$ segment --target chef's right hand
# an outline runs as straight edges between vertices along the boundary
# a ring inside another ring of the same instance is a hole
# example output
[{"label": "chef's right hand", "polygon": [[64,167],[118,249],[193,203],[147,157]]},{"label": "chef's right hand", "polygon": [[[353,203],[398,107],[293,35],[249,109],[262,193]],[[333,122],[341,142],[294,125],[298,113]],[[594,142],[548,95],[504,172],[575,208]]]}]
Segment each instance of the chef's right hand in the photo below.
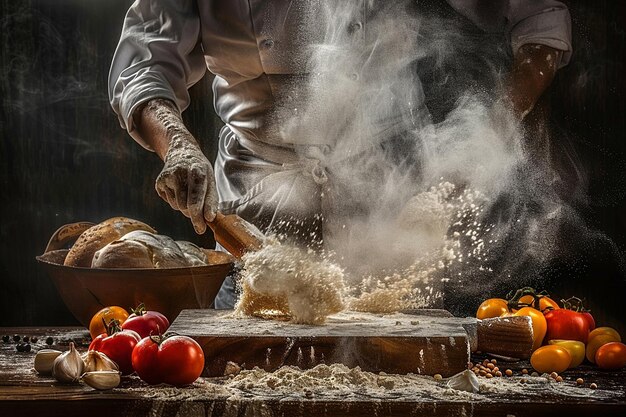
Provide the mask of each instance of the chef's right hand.
[{"label": "chef's right hand", "polygon": [[218,200],[212,166],[201,150],[197,142],[185,126],[179,110],[171,100],[157,98],[149,101],[138,109],[134,114],[135,124],[139,135],[161,158],[164,162],[164,166],[156,181],[155,187],[159,196],[169,203],[173,209],[181,211],[186,217],[190,218],[197,233],[202,234],[206,231],[207,223],[215,219]]},{"label": "chef's right hand", "polygon": [[170,146],[164,159],[164,166],[156,181],[156,189],[159,196],[169,203],[172,208],[181,211],[186,217],[190,218],[196,232],[202,234],[206,231],[207,223],[215,219],[218,201],[213,170],[210,163],[191,134],[187,132],[183,133],[179,132],[170,142]]}]

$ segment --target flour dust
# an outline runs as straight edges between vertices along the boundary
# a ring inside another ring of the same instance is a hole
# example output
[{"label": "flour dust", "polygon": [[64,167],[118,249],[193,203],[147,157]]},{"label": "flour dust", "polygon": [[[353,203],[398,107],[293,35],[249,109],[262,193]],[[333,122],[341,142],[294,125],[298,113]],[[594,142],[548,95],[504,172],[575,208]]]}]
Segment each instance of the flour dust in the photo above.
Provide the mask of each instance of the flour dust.
[{"label": "flour dust", "polygon": [[[246,258],[240,311],[257,312],[264,304],[301,322],[323,322],[324,315],[340,309],[387,312],[423,307],[440,307],[451,294],[458,299],[490,290],[538,272],[558,251],[563,223],[574,224],[582,234],[587,232],[575,211],[566,205],[553,189],[559,177],[547,162],[528,153],[526,133],[499,99],[505,72],[510,66],[510,47],[494,47],[475,36],[466,36],[456,20],[418,9],[412,1],[339,2],[324,0],[312,3],[311,15],[320,31],[313,35],[307,66],[308,82],[296,92],[307,96],[306,105],[277,116],[283,121],[280,133],[287,142],[296,140],[296,150],[304,161],[315,157],[322,212],[323,250],[315,252],[275,241],[267,248]],[[444,113],[439,106],[434,114],[437,88],[455,97]],[[423,85],[420,78],[426,68],[437,75]]]}]

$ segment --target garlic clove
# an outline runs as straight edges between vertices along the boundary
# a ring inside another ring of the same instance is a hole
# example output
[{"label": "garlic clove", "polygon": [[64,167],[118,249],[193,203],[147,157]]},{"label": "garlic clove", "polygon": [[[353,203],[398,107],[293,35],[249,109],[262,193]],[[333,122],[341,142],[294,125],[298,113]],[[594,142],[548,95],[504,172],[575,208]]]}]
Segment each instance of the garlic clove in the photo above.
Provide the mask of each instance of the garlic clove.
[{"label": "garlic clove", "polygon": [[121,380],[119,371],[109,370],[103,370],[101,371],[93,371],[84,373],[81,378],[83,382],[84,382],[91,387],[100,390],[106,390],[114,388],[119,385]]},{"label": "garlic clove", "polygon": [[94,350],[90,350],[81,356],[85,364],[84,372],[101,371],[107,371],[109,370],[118,371],[119,369],[118,365],[105,354]]},{"label": "garlic clove", "polygon": [[70,383],[78,381],[83,373],[85,365],[79,353],[75,348],[74,343],[70,342],[70,350],[59,355],[54,361],[52,370],[52,374],[59,382]]},{"label": "garlic clove", "polygon": [[50,375],[52,372],[53,364],[56,358],[62,354],[63,352],[57,350],[49,349],[42,349],[37,352],[35,356],[34,363],[34,368],[39,374],[44,375]]},{"label": "garlic clove", "polygon": [[470,370],[466,370],[456,374],[448,379],[446,385],[450,388],[457,390],[469,392],[474,393],[478,393],[480,388],[478,379],[474,373]]}]

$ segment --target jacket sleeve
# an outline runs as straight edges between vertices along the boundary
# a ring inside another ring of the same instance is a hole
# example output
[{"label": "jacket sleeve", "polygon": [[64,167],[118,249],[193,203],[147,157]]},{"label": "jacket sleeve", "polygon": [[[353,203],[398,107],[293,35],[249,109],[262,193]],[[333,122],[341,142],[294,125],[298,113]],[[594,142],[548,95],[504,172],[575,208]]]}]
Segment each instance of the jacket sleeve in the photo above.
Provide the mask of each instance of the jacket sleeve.
[{"label": "jacket sleeve", "polygon": [[187,89],[201,79],[206,71],[200,38],[200,21],[195,0],[136,0],[127,12],[120,40],[114,55],[109,75],[109,97],[111,105],[118,116],[120,123],[136,141],[146,148],[150,149],[146,142],[139,136],[133,125],[133,113],[139,105],[153,98],[163,98],[173,100],[181,111],[187,108],[190,99]]},{"label": "jacket sleeve", "polygon": [[514,55],[524,44],[541,44],[563,51],[559,67],[565,66],[569,62],[572,52],[571,29],[571,19],[568,8],[562,2],[553,0],[447,0],[455,10],[468,18],[481,29],[490,32],[500,31],[505,33],[509,39]]}]

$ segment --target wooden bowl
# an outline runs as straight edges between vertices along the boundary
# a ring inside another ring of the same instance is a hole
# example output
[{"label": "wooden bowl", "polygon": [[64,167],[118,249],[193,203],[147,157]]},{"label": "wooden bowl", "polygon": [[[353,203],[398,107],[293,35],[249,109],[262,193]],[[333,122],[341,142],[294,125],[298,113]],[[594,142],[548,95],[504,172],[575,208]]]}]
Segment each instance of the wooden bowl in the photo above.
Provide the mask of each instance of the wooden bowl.
[{"label": "wooden bowl", "polygon": [[62,243],[76,237],[92,224],[83,222],[64,226],[55,232],[44,254],[35,258],[50,276],[66,306],[79,322],[87,327],[93,315],[103,307],[115,305],[128,309],[144,302],[149,309],[161,312],[172,322],[183,309],[209,308],[213,302],[226,276],[233,270],[234,258],[228,253],[204,249],[210,261],[209,265],[190,267],[162,269],[102,269],[64,266],[63,263],[68,253],[68,249],[54,249]]}]

